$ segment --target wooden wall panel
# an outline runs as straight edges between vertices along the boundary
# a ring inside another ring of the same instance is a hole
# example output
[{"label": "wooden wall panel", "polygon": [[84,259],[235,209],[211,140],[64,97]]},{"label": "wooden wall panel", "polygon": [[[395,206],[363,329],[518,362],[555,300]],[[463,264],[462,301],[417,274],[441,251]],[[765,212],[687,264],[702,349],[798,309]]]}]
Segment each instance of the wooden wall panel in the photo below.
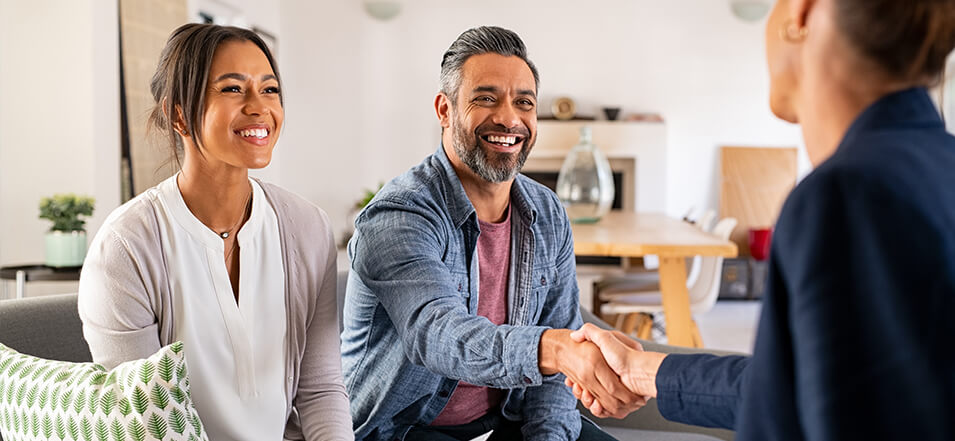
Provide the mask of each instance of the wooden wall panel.
[{"label": "wooden wall panel", "polygon": [[748,229],[769,227],[774,225],[784,201],[795,184],[797,175],[796,148],[722,147],[721,152],[720,217],[735,217],[740,221],[730,239],[738,244],[740,256],[749,256]]},{"label": "wooden wall panel", "polygon": [[[149,87],[150,80],[157,66],[162,48],[172,31],[188,21],[186,0],[120,0],[120,25],[123,72],[125,83],[125,99],[129,137],[131,164],[124,164],[124,175],[132,173],[132,188],[124,189],[124,200],[136,195],[160,182],[179,170],[175,161],[169,162],[172,153],[166,146],[166,138],[156,133],[147,133],[147,119],[154,102]],[[124,181],[124,186],[127,182],[128,176]]]}]

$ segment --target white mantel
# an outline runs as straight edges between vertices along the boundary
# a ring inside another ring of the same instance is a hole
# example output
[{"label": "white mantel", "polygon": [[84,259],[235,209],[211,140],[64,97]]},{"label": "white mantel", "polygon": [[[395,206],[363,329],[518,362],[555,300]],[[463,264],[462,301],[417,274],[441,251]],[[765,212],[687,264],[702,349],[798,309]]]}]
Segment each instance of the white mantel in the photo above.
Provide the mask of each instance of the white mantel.
[{"label": "white mantel", "polygon": [[[646,212],[667,212],[667,156],[666,127],[664,123],[656,122],[590,121],[560,121],[544,120],[538,122],[538,140],[523,169],[529,171],[558,170],[566,155],[579,139],[580,127],[591,126],[593,143],[606,155],[614,171],[624,171],[624,185],[632,187],[629,201],[624,201],[624,209]],[[630,172],[636,176],[626,176]]]}]

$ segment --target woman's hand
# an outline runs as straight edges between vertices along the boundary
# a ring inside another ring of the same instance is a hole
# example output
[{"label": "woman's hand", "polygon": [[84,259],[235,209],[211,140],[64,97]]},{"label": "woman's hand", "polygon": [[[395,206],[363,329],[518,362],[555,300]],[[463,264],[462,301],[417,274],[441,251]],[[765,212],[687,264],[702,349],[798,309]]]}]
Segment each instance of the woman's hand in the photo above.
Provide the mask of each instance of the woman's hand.
[{"label": "woman's hand", "polygon": [[[640,344],[619,331],[606,331],[592,324],[586,324],[570,335],[573,340],[579,342],[589,341],[595,344],[600,350],[608,366],[619,376],[622,383],[632,392],[639,397],[630,404],[633,411],[645,405],[648,399],[656,396],[655,377],[661,363],[666,354],[651,352],[644,352]],[[595,416],[602,417],[613,416],[619,418],[623,417],[617,413],[612,414],[604,410],[599,401],[595,400],[592,393],[568,378],[565,383],[572,388],[574,394]]]}]

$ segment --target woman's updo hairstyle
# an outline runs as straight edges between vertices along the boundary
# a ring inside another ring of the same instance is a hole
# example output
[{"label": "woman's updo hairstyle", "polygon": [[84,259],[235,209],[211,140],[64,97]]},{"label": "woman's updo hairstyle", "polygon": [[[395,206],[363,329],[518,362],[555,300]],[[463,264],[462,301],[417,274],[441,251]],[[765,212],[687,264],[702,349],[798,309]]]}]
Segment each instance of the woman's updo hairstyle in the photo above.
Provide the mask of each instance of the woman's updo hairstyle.
[{"label": "woman's updo hairstyle", "polygon": [[920,85],[933,86],[940,82],[944,74],[947,58],[955,48],[955,0],[835,0],[838,25],[845,33],[850,43],[861,53],[895,79]]},{"label": "woman's updo hairstyle", "polygon": [[155,104],[149,116],[149,125],[168,137],[168,146],[173,152],[175,160],[179,162],[183,146],[175,126],[177,108],[181,109],[183,126],[179,128],[192,136],[201,147],[202,143],[201,128],[209,71],[215,51],[220,44],[227,41],[251,41],[260,48],[265,55],[281,87],[281,83],[278,68],[270,51],[265,42],[253,31],[236,27],[193,23],[184,25],[173,31],[162,51],[158,65],[150,85]]}]

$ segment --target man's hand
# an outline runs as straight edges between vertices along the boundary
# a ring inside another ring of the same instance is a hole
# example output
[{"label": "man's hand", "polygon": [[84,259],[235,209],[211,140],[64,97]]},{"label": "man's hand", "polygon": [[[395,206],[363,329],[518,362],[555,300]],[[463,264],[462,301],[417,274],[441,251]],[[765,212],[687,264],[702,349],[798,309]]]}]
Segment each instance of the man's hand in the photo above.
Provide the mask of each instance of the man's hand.
[{"label": "man's hand", "polygon": [[[620,378],[624,385],[640,398],[632,404],[636,406],[633,411],[645,404],[647,399],[655,397],[657,393],[655,383],[656,374],[666,354],[650,352],[643,352],[641,345],[624,334],[618,331],[605,331],[591,324],[585,324],[581,329],[572,333],[571,338],[577,342],[591,341],[598,346],[606,362]],[[567,385],[573,389],[574,394],[595,416],[602,417],[611,416],[618,417],[619,412],[608,411],[587,386],[576,381],[568,376]]]},{"label": "man's hand", "polygon": [[585,341],[576,342],[570,338],[571,330],[561,329],[555,330],[551,329],[544,332],[541,338],[539,353],[539,362],[542,375],[552,375],[562,371],[570,381],[588,391],[594,403],[598,403],[604,415],[622,418],[645,403],[642,397],[630,391],[606,362],[601,352],[595,344]]}]

